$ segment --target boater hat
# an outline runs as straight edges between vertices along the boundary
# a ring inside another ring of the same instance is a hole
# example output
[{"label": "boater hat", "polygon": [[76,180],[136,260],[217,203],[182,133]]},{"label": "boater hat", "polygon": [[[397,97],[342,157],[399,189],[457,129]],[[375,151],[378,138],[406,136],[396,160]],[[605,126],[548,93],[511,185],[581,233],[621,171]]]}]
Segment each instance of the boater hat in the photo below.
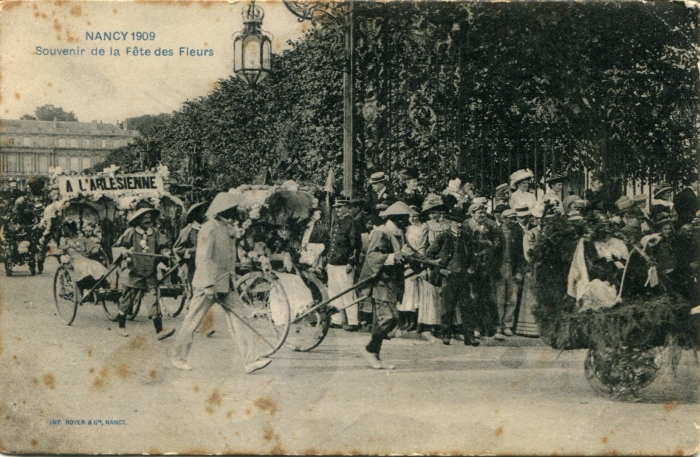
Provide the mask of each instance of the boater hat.
[{"label": "boater hat", "polygon": [[408,216],[414,215],[418,214],[405,203],[401,201],[398,201],[389,206],[387,209],[379,213],[379,217],[400,216]]},{"label": "boater hat", "polygon": [[468,210],[469,214],[472,215],[477,211],[480,210],[485,210],[486,208],[484,204],[480,203],[472,203]]},{"label": "boater hat", "polygon": [[509,209],[504,210],[502,214],[502,218],[517,217],[517,214],[515,210],[509,208]]},{"label": "boater hat", "polygon": [[370,177],[369,184],[374,184],[386,182],[387,178],[384,172],[374,172]]},{"label": "boater hat", "polygon": [[344,198],[336,198],[336,199],[333,205],[331,206],[336,207],[342,207],[350,205],[351,202],[350,199]]},{"label": "boater hat", "polygon": [[151,212],[155,212],[155,218],[158,218],[160,214],[160,211],[154,208],[140,208],[128,219],[127,224],[132,227],[137,225],[140,218],[145,214]]},{"label": "boater hat", "polygon": [[509,185],[506,183],[502,183],[495,188],[495,193],[503,193],[509,189]]},{"label": "boater hat", "polygon": [[525,217],[531,215],[531,214],[530,210],[528,206],[522,206],[524,207],[519,207],[515,209],[516,215],[519,217]]},{"label": "boater hat", "polygon": [[672,189],[674,188],[665,183],[659,183],[654,189],[653,193],[653,197],[655,198],[659,195],[665,192],[674,190]]}]

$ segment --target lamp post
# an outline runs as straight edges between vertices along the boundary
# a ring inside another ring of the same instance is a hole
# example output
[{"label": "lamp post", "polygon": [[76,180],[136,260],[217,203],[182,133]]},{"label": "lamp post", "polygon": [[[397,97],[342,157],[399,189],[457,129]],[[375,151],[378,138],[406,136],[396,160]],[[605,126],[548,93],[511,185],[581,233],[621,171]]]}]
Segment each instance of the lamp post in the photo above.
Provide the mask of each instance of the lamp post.
[{"label": "lamp post", "polygon": [[298,1],[288,0],[282,0],[286,7],[302,22],[308,20],[315,25],[320,19],[324,18],[332,21],[343,29],[344,43],[343,98],[344,115],[343,142],[343,193],[348,198],[353,198],[354,160],[354,119],[353,115],[354,103],[354,35],[353,0],[337,1],[302,0]]},{"label": "lamp post", "polygon": [[263,9],[255,4],[255,0],[251,0],[251,4],[243,7],[242,12],[244,27],[242,31],[233,35],[234,57],[234,73],[250,86],[254,87],[268,75],[271,70],[271,39],[261,28],[264,15]]}]

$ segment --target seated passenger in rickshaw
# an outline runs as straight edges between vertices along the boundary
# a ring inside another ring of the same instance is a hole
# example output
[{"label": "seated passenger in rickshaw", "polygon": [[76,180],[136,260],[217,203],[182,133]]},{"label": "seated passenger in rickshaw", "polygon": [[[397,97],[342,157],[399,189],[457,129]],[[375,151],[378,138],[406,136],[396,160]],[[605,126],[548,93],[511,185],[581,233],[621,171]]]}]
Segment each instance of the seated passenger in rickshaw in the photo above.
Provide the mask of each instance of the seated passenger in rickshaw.
[{"label": "seated passenger in rickshaw", "polygon": [[[123,261],[120,282],[123,286],[119,304],[118,322],[120,334],[126,337],[128,333],[125,328],[126,316],[134,305],[135,301],[149,289],[155,287],[157,280],[157,266],[160,260],[157,254],[161,254],[168,249],[168,240],[154,225],[160,213],[156,208],[141,208],[134,213],[127,222],[129,226],[115,244],[114,248],[125,248],[127,252]],[[172,335],[176,329],[164,329],[162,323],[162,315],[158,301],[152,305],[149,317],[153,320],[158,340],[162,340]]]},{"label": "seated passenger in rickshaw", "polygon": [[108,272],[107,268],[97,261],[90,258],[90,256],[96,256],[100,251],[100,245],[92,242],[79,231],[75,221],[66,221],[62,227],[62,234],[59,244],[59,251],[57,252],[61,257],[61,262],[65,263],[69,262],[73,270],[74,278],[80,289],[85,289],[91,287],[98,280]]}]

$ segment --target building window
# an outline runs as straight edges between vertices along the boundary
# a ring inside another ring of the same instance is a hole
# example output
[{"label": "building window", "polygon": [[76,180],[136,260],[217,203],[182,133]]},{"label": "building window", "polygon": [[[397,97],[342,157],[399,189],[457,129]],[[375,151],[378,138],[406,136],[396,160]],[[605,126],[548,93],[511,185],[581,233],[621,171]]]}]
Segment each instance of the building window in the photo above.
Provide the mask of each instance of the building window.
[{"label": "building window", "polygon": [[15,154],[7,154],[6,157],[6,171],[11,172],[18,171],[17,168],[17,155]]},{"label": "building window", "polygon": [[9,146],[13,146],[15,143],[15,139],[11,137],[6,139],[6,144]]},{"label": "building window", "polygon": [[48,164],[48,156],[44,155],[40,155],[38,158],[38,171],[41,172],[48,172],[49,165]]},{"label": "building window", "polygon": [[66,139],[64,138],[60,138],[58,141],[58,146],[61,147],[66,147]]},{"label": "building window", "polygon": [[70,142],[70,147],[77,148],[78,146],[78,140],[76,139],[71,139]]},{"label": "building window", "polygon": [[33,139],[29,137],[25,137],[24,139],[23,137],[23,146],[28,147],[34,146],[33,145]]},{"label": "building window", "polygon": [[104,139],[103,138],[100,142],[100,147],[102,148],[106,148],[106,140]]},{"label": "building window", "polygon": [[80,157],[71,157],[70,160],[70,170],[78,172],[81,171],[80,162]]},{"label": "building window", "polygon": [[39,139],[38,143],[40,147],[47,147],[48,143],[47,145],[48,141],[47,138],[43,137]]},{"label": "building window", "polygon": [[33,166],[33,157],[30,155],[24,155],[23,158],[23,170],[25,173],[29,173],[34,171]]},{"label": "building window", "polygon": [[88,139],[83,139],[83,147],[85,148],[89,148],[90,146],[90,140]]},{"label": "building window", "polygon": [[57,166],[63,171],[69,171],[67,167],[67,158],[64,156],[61,156],[57,157]]}]

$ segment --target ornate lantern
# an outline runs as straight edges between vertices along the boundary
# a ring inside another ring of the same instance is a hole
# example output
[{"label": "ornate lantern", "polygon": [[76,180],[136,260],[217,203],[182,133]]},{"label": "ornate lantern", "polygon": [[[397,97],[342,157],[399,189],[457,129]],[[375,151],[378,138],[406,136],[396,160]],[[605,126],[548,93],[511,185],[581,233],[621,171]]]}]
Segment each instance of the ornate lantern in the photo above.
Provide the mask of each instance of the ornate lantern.
[{"label": "ornate lantern", "polygon": [[251,0],[251,4],[242,8],[242,12],[244,27],[243,31],[235,34],[233,38],[234,52],[234,71],[237,76],[252,87],[265,78],[271,70],[271,39],[261,28],[264,15],[263,9],[255,5],[255,0]]}]

